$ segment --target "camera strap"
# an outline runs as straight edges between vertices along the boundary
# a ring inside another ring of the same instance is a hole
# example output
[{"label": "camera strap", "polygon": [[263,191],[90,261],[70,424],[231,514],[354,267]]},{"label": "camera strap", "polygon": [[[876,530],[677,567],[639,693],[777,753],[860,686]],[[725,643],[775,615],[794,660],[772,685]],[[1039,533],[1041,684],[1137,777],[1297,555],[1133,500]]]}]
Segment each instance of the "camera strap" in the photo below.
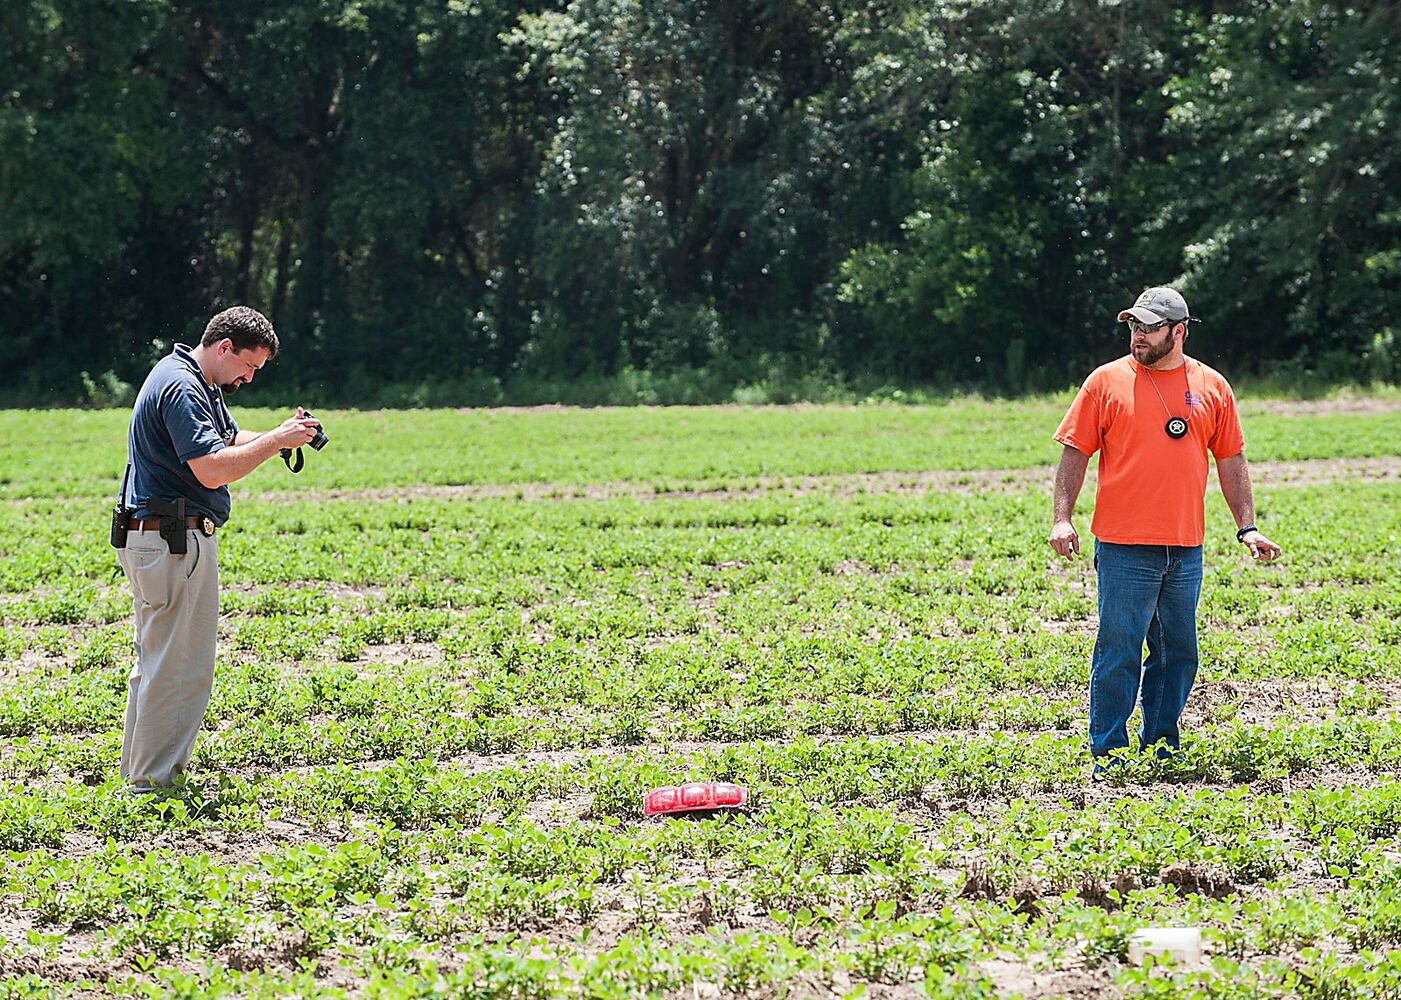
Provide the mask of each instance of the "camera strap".
[{"label": "camera strap", "polygon": [[300,447],[295,449],[295,464],[293,464],[293,449],[287,448],[280,449],[280,454],[289,471],[295,474],[300,472],[304,466],[303,450]]}]

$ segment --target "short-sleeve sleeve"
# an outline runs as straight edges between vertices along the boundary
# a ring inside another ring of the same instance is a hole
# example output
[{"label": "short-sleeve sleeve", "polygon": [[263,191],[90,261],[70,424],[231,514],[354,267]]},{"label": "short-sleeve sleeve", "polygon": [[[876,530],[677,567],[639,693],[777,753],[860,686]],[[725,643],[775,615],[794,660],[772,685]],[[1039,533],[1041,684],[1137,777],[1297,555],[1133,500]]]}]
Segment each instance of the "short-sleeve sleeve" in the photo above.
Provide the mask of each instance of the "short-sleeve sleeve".
[{"label": "short-sleeve sleeve", "polygon": [[1102,446],[1102,421],[1100,398],[1088,380],[1080,389],[1054,436],[1057,442],[1072,447],[1088,456],[1095,454]]},{"label": "short-sleeve sleeve", "polygon": [[212,454],[226,447],[215,420],[209,395],[187,380],[179,380],[169,386],[161,401],[160,413],[178,460],[183,463]]},{"label": "short-sleeve sleeve", "polygon": [[1241,422],[1235,397],[1228,384],[1223,379],[1220,389],[1220,408],[1213,435],[1208,443],[1209,449],[1217,460],[1232,458],[1243,452],[1245,443]]}]

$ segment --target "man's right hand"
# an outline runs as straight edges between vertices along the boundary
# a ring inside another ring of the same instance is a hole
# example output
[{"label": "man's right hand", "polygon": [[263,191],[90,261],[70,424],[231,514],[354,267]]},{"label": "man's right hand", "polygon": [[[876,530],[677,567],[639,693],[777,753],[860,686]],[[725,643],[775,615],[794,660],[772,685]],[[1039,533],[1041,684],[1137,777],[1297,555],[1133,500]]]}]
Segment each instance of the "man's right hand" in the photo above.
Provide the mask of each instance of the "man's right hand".
[{"label": "man's right hand", "polygon": [[1061,556],[1068,559],[1074,558],[1080,551],[1079,537],[1071,521],[1055,521],[1048,539],[1050,546]]},{"label": "man's right hand", "polygon": [[321,425],[318,419],[305,417],[303,408],[298,407],[296,416],[287,419],[270,433],[280,448],[298,448],[307,445],[315,435],[316,429]]},{"label": "man's right hand", "polygon": [[309,444],[320,424],[318,420],[306,416],[304,411],[299,407],[296,414],[271,430],[255,435],[244,441],[210,454],[189,460],[189,467],[199,482],[208,489],[216,489],[242,478],[283,449],[295,449]]}]

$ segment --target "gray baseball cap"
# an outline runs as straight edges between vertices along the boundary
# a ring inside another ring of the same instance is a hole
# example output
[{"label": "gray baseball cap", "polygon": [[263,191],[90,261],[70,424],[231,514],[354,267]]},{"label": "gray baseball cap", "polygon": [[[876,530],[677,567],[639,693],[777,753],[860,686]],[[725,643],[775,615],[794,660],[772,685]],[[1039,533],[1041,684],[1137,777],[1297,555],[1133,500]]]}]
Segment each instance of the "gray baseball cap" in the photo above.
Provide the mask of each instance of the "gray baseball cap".
[{"label": "gray baseball cap", "polygon": [[1131,316],[1144,323],[1155,324],[1165,320],[1176,322],[1188,319],[1190,315],[1185,299],[1174,289],[1163,286],[1154,286],[1143,291],[1132,306],[1119,312],[1117,319],[1121,323]]}]

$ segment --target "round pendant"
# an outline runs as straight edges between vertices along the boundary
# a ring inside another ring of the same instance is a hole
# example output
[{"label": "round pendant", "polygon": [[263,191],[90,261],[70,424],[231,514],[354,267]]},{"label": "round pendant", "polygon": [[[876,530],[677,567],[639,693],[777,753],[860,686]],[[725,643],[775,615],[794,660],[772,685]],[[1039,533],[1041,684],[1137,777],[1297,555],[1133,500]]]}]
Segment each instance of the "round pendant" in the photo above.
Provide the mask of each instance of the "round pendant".
[{"label": "round pendant", "polygon": [[1169,437],[1175,440],[1180,439],[1186,435],[1188,431],[1188,423],[1185,419],[1178,417],[1172,417],[1165,423],[1165,431]]}]

